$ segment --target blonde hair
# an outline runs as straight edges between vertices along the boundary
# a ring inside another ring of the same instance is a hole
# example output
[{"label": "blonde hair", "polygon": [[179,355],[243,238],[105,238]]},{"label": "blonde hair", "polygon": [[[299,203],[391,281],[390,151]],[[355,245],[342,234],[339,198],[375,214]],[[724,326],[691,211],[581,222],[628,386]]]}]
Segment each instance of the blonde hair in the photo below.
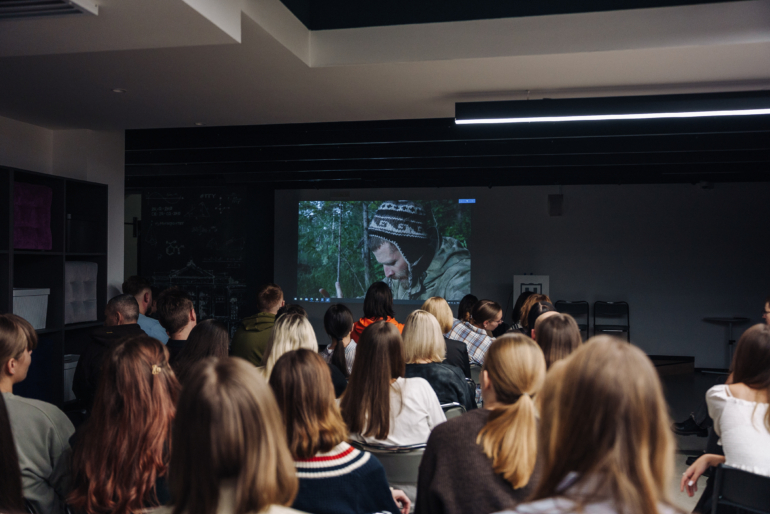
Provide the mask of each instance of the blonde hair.
[{"label": "blonde hair", "polygon": [[37,346],[38,341],[36,332],[30,323],[24,319],[14,314],[9,313],[7,314],[0,314],[0,373],[9,360],[14,359],[19,360],[25,351],[33,351]]},{"label": "blonde hair", "polygon": [[422,310],[416,310],[407,317],[402,333],[405,361],[409,364],[414,363],[418,360],[424,359],[434,362],[441,362],[445,359],[446,345],[437,319],[429,312]]},{"label": "blonde hair", "polygon": [[422,304],[421,309],[434,315],[438,321],[442,334],[448,334],[452,329],[454,318],[452,311],[446,300],[441,297],[431,297]]},{"label": "blonde hair", "polygon": [[318,345],[314,330],[306,317],[300,314],[289,313],[279,316],[273,328],[266,350],[263,357],[264,375],[268,380],[277,360],[284,354],[290,351],[300,349],[306,349],[318,352]]},{"label": "blonde hair", "polygon": [[540,454],[544,461],[543,472],[532,500],[570,494],[559,489],[560,482],[571,472],[576,472],[579,478],[575,483],[581,494],[571,498],[578,503],[578,510],[588,503],[611,500],[616,512],[628,514],[651,514],[659,512],[657,504],[671,505],[667,493],[672,474],[674,443],[669,428],[670,421],[659,378],[651,362],[641,350],[616,338],[605,335],[591,338],[568,358],[556,363],[549,372],[541,395]]},{"label": "blonde hair", "polygon": [[530,338],[521,334],[506,334],[495,340],[488,349],[483,370],[487,372],[497,400],[502,406],[492,410],[486,424],[478,434],[476,442],[481,445],[485,454],[491,459],[495,473],[500,474],[517,489],[526,486],[534,470],[537,458],[537,431],[536,410],[533,397],[542,387],[546,372],[544,356],[538,345]]},{"label": "blonde hair", "polygon": [[220,488],[224,480],[233,480],[235,484],[235,502],[233,513],[262,512],[272,504],[287,506],[293,502],[298,489],[296,471],[287,443],[281,416],[272,392],[264,379],[252,365],[239,358],[218,358],[211,357],[199,363],[188,378],[179,400],[176,420],[173,431],[173,445],[169,472],[171,493],[174,500],[173,514],[210,514],[217,511]]}]

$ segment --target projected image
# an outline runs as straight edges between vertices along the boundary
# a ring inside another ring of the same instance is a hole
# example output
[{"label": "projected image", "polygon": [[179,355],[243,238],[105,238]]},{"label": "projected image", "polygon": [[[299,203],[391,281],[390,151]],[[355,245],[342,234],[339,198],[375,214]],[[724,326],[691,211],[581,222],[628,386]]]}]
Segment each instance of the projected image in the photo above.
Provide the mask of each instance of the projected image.
[{"label": "projected image", "polygon": [[301,299],[362,298],[371,283],[382,281],[388,284],[395,300],[422,301],[433,296],[439,296],[451,301],[457,301],[470,292],[471,256],[469,249],[471,226],[471,200],[455,200],[413,201],[396,200],[392,201],[299,201],[297,295]]}]

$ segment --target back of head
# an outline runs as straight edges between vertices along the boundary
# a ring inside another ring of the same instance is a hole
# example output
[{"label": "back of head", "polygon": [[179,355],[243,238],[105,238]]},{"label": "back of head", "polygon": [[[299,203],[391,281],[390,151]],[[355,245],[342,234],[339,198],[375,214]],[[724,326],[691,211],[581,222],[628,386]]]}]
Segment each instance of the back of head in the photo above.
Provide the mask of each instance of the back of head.
[{"label": "back of head", "polygon": [[513,308],[512,315],[512,320],[517,323],[521,320],[521,313],[523,306],[525,302],[534,292],[530,291],[525,291],[519,295]]},{"label": "back of head", "polygon": [[257,295],[258,308],[260,312],[276,312],[281,305],[283,298],[283,293],[281,289],[278,285],[271,283],[260,286]]},{"label": "back of head", "polygon": [[295,460],[312,458],[319,452],[329,452],[336,446],[347,439],[348,433],[337,406],[329,367],[318,354],[309,350],[301,349],[286,353],[277,361],[270,376],[269,382],[283,416],[290,451]]},{"label": "back of head", "polygon": [[435,316],[424,310],[415,310],[407,318],[402,333],[402,337],[404,349],[404,355],[406,363],[414,363],[419,360],[427,360],[431,362],[441,362],[445,359],[446,347],[439,324]]},{"label": "back of head", "polygon": [[122,285],[122,290],[123,294],[127,294],[136,297],[145,292],[146,291],[152,291],[152,287],[150,283],[146,278],[138,276],[130,276]]},{"label": "back of head", "polygon": [[431,297],[422,304],[421,309],[435,316],[439,324],[442,335],[450,332],[452,328],[454,319],[453,313],[446,300],[440,297]]},{"label": "back of head", "polygon": [[631,514],[657,513],[659,503],[667,504],[667,489],[670,483],[674,447],[665,400],[657,372],[645,354],[634,346],[611,336],[598,336],[590,339],[568,358],[559,362],[549,371],[541,396],[540,455],[544,460],[543,473],[533,499],[562,495],[558,485],[569,473],[576,472],[579,477],[575,487],[581,488],[580,498],[572,498],[580,504],[608,500],[614,503],[615,511]]},{"label": "back of head", "polygon": [[372,319],[395,317],[395,313],[393,309],[393,299],[391,290],[385,282],[376,282],[369,287],[365,296],[364,303],[364,317]]},{"label": "back of head", "polygon": [[171,494],[175,501],[173,514],[215,514],[219,501],[220,487],[225,479],[235,483],[235,502],[233,513],[261,512],[271,505],[290,505],[299,487],[295,469],[288,449],[279,411],[270,388],[254,366],[238,358],[210,358],[198,364],[192,372],[179,400],[169,472]]},{"label": "back of head", "polygon": [[0,478],[0,512],[9,513],[21,513],[26,511],[22,492],[22,483],[18,457],[8,414],[4,398],[0,393]]},{"label": "back of head", "polygon": [[116,296],[109,300],[105,308],[105,313],[108,319],[114,317],[118,312],[126,323],[135,323],[138,321],[139,311],[139,306],[137,301],[133,295],[124,293]]},{"label": "back of head", "polygon": [[354,363],[348,386],[342,396],[340,404],[344,419],[351,433],[358,433],[368,437],[372,436],[378,439],[385,439],[389,433],[390,413],[390,384],[392,379],[396,379],[404,376],[405,364],[401,335],[393,324],[383,321],[372,323],[364,330],[359,340]]},{"label": "back of head", "polygon": [[[179,385],[168,363],[168,351],[160,342],[148,336],[124,337],[105,360],[91,415],[85,426],[81,441],[88,441],[76,446],[73,455],[73,490],[67,501],[80,512],[112,512],[124,514],[141,510],[148,501],[157,502],[154,490],[156,479],[165,473],[172,422],[174,418]],[[124,473],[125,469],[132,469],[132,474]]]},{"label": "back of head", "polygon": [[179,289],[174,287],[165,290],[161,292],[157,301],[157,312],[159,321],[162,327],[171,335],[177,333],[189,323],[189,315],[194,306],[192,301],[187,293]]},{"label": "back of head", "polygon": [[293,350],[297,350],[302,348],[317,352],[318,346],[314,331],[308,319],[304,316],[297,314],[285,314],[276,319],[263,359],[265,369],[265,377],[269,377],[273,367],[278,359],[284,354]]},{"label": "back of head", "polygon": [[279,308],[276,314],[276,318],[284,314],[298,314],[307,317],[307,312],[301,305],[297,304],[286,304]]},{"label": "back of head", "polygon": [[536,322],[541,315],[547,312],[555,312],[555,309],[552,303],[546,301],[544,302],[538,302],[532,305],[529,311],[528,317],[528,321],[527,325],[532,331],[536,326]]},{"label": "back of head", "polygon": [[479,301],[477,297],[471,294],[463,296],[458,306],[458,319],[461,321],[470,321],[471,311],[474,305]]},{"label": "back of head", "polygon": [[527,297],[524,302],[521,308],[521,316],[519,322],[522,327],[526,329],[531,329],[528,323],[529,312],[533,305],[540,302],[551,302],[550,298],[546,295],[535,293]]},{"label": "back of head", "polygon": [[[763,390],[770,395],[770,325],[758,324],[749,328],[743,333],[738,342],[732,364],[733,376],[733,383],[742,383],[754,389]],[[769,408],[765,418],[765,426],[770,432],[770,410]]]},{"label": "back of head", "polygon": [[37,346],[38,341],[36,332],[30,323],[17,315],[8,313],[9,314],[0,314],[0,375],[8,360],[13,359],[20,360],[25,351],[33,351]]},{"label": "back of head", "polygon": [[178,355],[174,364],[174,369],[180,383],[184,383],[191,367],[196,363],[208,357],[228,357],[230,342],[229,333],[226,326],[221,322],[210,319],[199,323],[192,329],[184,346]]},{"label": "back of head", "polygon": [[579,328],[575,320],[568,314],[556,313],[536,323],[537,344],[541,347],[545,356],[546,364],[549,369],[553,363],[568,356],[580,346],[582,339]]},{"label": "back of head", "polygon": [[324,316],[324,327],[325,331],[335,345],[331,360],[331,363],[341,371],[345,377],[349,376],[347,364],[344,353],[345,349],[341,343],[343,339],[351,333],[354,321],[351,311],[344,304],[332,304],[327,310]]},{"label": "back of head", "polygon": [[494,320],[502,310],[501,306],[498,303],[491,300],[482,299],[475,303],[470,313],[470,322],[476,325],[480,326],[487,321]]},{"label": "back of head", "polygon": [[516,488],[526,487],[534,470],[537,458],[537,438],[536,411],[533,398],[541,389],[545,376],[545,363],[542,352],[534,341],[525,335],[513,333],[501,336],[492,343],[487,352],[483,369],[492,385],[497,400],[501,405],[490,413],[487,423],[477,436],[477,443],[481,444],[487,456],[491,458],[494,471],[500,474]]}]

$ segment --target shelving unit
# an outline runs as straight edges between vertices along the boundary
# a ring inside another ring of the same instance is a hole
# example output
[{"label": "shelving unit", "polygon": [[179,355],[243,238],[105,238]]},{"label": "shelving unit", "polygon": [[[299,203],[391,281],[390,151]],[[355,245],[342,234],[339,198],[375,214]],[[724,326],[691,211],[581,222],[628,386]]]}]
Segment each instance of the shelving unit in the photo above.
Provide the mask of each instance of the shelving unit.
[{"label": "shelving unit", "polygon": [[[83,349],[93,328],[102,325],[107,292],[107,209],[108,189],[106,185],[4,167],[0,167],[0,221],[0,313],[12,312],[13,300],[13,288],[50,288],[45,329],[38,330],[39,344],[33,356],[28,378],[14,389],[17,394],[46,401],[61,406],[64,402],[64,355],[71,353],[79,354]],[[14,184],[19,182],[49,186],[52,191],[51,220],[52,250],[14,249],[14,205],[13,198]],[[98,263],[97,286],[97,321],[65,325],[64,268],[67,261],[85,261]]]}]

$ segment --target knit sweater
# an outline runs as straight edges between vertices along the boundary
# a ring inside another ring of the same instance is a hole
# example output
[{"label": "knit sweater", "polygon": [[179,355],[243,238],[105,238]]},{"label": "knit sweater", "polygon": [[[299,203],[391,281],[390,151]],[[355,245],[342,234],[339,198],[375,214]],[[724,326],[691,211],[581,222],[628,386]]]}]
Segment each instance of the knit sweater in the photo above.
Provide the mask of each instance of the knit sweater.
[{"label": "knit sweater", "polygon": [[388,513],[397,514],[399,510],[390,491],[384,469],[378,460],[370,453],[362,452],[343,442],[327,453],[320,453],[311,459],[295,461],[299,483],[299,490],[292,508],[314,514],[333,514]]},{"label": "knit sweater", "polygon": [[477,409],[437,426],[431,434],[422,460],[420,464],[415,514],[486,514],[514,508],[531,494],[535,480],[534,474],[525,488],[514,490],[511,484],[494,472],[491,461],[476,442],[477,435],[487,422],[490,412],[486,409]]}]

